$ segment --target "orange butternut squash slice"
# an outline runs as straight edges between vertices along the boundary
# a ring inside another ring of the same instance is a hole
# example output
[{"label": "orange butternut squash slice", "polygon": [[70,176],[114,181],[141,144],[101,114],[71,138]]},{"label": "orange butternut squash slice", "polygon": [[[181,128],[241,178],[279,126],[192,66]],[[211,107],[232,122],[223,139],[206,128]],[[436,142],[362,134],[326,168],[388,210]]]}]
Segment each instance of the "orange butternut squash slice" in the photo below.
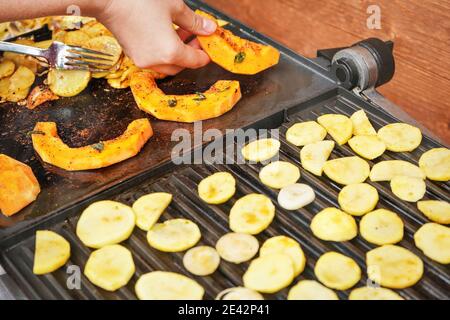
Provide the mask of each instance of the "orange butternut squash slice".
[{"label": "orange butternut squash slice", "polygon": [[[207,53],[211,60],[225,69],[233,73],[240,74],[253,75],[278,64],[280,55],[279,51],[273,47],[253,42],[239,37],[235,35],[230,31],[223,28],[218,25],[214,34],[207,36],[197,36],[203,50]],[[217,20],[212,16],[197,9],[196,13],[206,17],[214,21],[218,24]]]},{"label": "orange butternut squash slice", "polygon": [[63,169],[70,171],[74,171],[96,169],[109,166],[135,156],[153,134],[152,128],[148,119],[139,119],[130,123],[124,133],[120,136],[114,139],[97,143],[92,145],[76,148],[71,148],[62,141],[58,135],[56,123],[52,122],[38,122],[36,125],[32,134],[33,147],[43,161]]},{"label": "orange butternut squash slice", "polygon": [[203,93],[190,94],[184,95],[166,95],[163,91],[159,89],[152,75],[147,72],[137,72],[132,75],[130,86],[137,104],[140,109],[152,115],[158,119],[163,120],[182,122],[193,122],[217,117],[231,110],[241,97],[240,85],[238,81],[228,81],[226,80],[218,81],[208,90]]},{"label": "orange butternut squash slice", "polygon": [[7,216],[11,216],[27,206],[35,200],[40,191],[40,187],[38,182],[30,167],[29,166],[1,153],[0,155],[0,211]]}]

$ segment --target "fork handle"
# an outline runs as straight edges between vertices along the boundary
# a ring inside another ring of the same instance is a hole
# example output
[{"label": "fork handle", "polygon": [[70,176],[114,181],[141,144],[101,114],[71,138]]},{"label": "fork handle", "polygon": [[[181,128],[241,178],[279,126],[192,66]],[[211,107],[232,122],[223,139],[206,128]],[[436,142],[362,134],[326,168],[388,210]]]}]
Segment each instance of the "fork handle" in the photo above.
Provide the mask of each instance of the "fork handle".
[{"label": "fork handle", "polygon": [[23,45],[12,43],[1,41],[0,42],[0,51],[14,52],[15,53],[24,54],[33,56],[38,57],[42,57],[46,56],[44,54],[45,50],[44,50],[30,46]]}]

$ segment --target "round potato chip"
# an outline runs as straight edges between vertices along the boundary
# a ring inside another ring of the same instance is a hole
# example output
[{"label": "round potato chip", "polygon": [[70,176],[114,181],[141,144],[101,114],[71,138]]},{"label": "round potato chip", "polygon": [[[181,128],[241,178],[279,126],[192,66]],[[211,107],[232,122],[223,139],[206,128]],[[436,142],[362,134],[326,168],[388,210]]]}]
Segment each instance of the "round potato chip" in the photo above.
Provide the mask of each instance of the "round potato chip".
[{"label": "round potato chip", "polygon": [[52,231],[41,230],[36,232],[35,249],[34,258],[33,273],[37,275],[41,275],[53,272],[66,264],[70,256],[70,243],[60,235]]},{"label": "round potato chip", "polygon": [[293,239],[286,236],[278,236],[267,239],[260,248],[260,256],[263,256],[276,253],[286,254],[291,258],[294,268],[294,276],[298,276],[304,270],[306,263],[306,259],[303,251],[299,243]]},{"label": "round potato chip", "polygon": [[47,79],[50,90],[55,94],[62,97],[70,97],[75,96],[82,92],[88,85],[91,78],[91,73],[86,70],[71,70],[51,69],[48,74],[48,78]]},{"label": "round potato chip", "polygon": [[254,257],[257,253],[259,248],[259,243],[257,239],[253,236],[248,234],[238,233],[228,233],[223,236],[217,241],[216,245],[216,249],[221,258],[229,262],[237,264],[248,261]]},{"label": "round potato chip", "polygon": [[111,55],[112,56],[107,58],[112,61],[107,63],[114,66],[119,60],[121,56],[122,52],[122,48],[118,42],[115,38],[110,36],[104,35],[105,36],[100,36],[92,38],[86,42],[83,46],[89,49],[104,53]]},{"label": "round potato chip", "polygon": [[218,294],[215,300],[264,300],[264,298],[261,294],[256,291],[243,287],[232,287],[234,288],[229,288],[224,290]]},{"label": "round potato chip", "polygon": [[220,263],[220,257],[215,248],[207,246],[198,246],[200,247],[195,247],[187,251],[183,258],[183,264],[186,269],[191,273],[198,276],[206,276],[211,274],[215,272],[218,267]]},{"label": "round potato chip", "polygon": [[409,202],[416,202],[423,198],[426,192],[426,185],[423,179],[405,176],[396,176],[390,181],[391,190],[396,196],[402,200]]},{"label": "round potato chip", "polygon": [[141,230],[147,231],[151,229],[158,220],[168,206],[172,200],[172,195],[168,193],[159,192],[142,196],[137,200],[133,203],[132,208],[136,215],[136,224]]},{"label": "round potato chip", "polygon": [[308,122],[297,123],[292,126],[287,130],[286,135],[286,140],[290,143],[296,146],[305,146],[305,145],[321,141],[326,137],[327,131],[320,125],[314,121],[306,121]]},{"label": "round potato chip", "polygon": [[173,219],[160,223],[156,224],[147,232],[147,240],[151,247],[164,252],[180,252],[188,249],[194,246],[200,240],[201,236],[200,230],[194,222],[186,219]]},{"label": "round potato chip", "polygon": [[358,135],[360,136],[355,136],[348,141],[348,143],[352,150],[360,156],[366,159],[372,160],[380,156],[385,152],[386,148],[385,143],[381,139],[374,135]]},{"label": "round potato chip", "polygon": [[438,181],[450,181],[450,150],[446,148],[435,148],[423,153],[419,160],[419,165],[426,175],[428,179]]},{"label": "round potato chip", "polygon": [[347,116],[339,114],[327,114],[320,116],[317,120],[320,125],[325,128],[328,133],[339,145],[343,145],[352,137],[353,133],[353,124],[351,120]]},{"label": "round potato chip", "polygon": [[418,201],[417,204],[418,209],[429,219],[435,222],[442,224],[450,224],[450,203],[445,201],[431,200],[424,200],[422,201]]},{"label": "round potato chip", "polygon": [[303,147],[300,152],[300,156],[302,167],[306,170],[318,176],[322,175],[324,165],[330,156],[335,145],[334,141],[325,140],[327,141],[320,141],[315,143],[309,144]]},{"label": "round potato chip", "polygon": [[11,76],[14,73],[15,69],[15,63],[9,60],[4,60],[0,62],[0,79]]},{"label": "round potato chip", "polygon": [[310,226],[312,231],[315,236],[322,240],[329,241],[347,241],[352,239],[357,236],[358,229],[354,218],[350,215],[336,208],[326,208],[314,216]]},{"label": "round potato chip", "polygon": [[15,92],[25,90],[29,90],[29,89],[33,84],[35,80],[35,75],[32,70],[24,66],[19,66],[9,79],[10,82],[9,87],[9,92]]},{"label": "round potato chip", "polygon": [[379,162],[373,166],[370,175],[370,180],[375,182],[382,181],[390,181],[393,177],[398,176],[407,176],[425,179],[425,175],[419,167],[413,164],[406,161],[400,160],[390,160]]},{"label": "round potato chip", "polygon": [[385,245],[374,249],[366,253],[366,261],[368,278],[384,287],[396,289],[401,289],[409,287],[417,283],[421,278],[423,274],[423,263],[420,258],[405,248],[394,245]]},{"label": "round potato chip", "polygon": [[378,245],[395,244],[403,239],[404,227],[402,219],[394,212],[384,209],[378,209],[367,214],[360,220],[360,234],[368,242]]},{"label": "round potato chip", "polygon": [[277,155],[279,151],[281,145],[279,141],[275,139],[270,138],[266,139],[262,139],[254,141],[248,144],[242,148],[241,153],[244,158],[249,161],[258,162],[262,162],[270,159]]},{"label": "round potato chip", "polygon": [[450,228],[445,226],[440,225],[435,223],[428,223],[424,225],[415,233],[414,238],[416,246],[423,251],[426,256],[435,261],[442,264],[450,264]]},{"label": "round potato chip", "polygon": [[226,202],[235,194],[236,190],[236,181],[230,173],[226,172],[218,172],[204,179],[199,183],[198,188],[199,197],[204,201],[209,204],[221,204]]},{"label": "round potato chip", "polygon": [[294,267],[291,259],[288,255],[282,254],[270,254],[268,255],[262,256],[252,261],[249,266],[243,277],[244,286],[253,290],[264,293],[275,293],[288,286],[294,280]]},{"label": "round potato chip", "polygon": [[64,43],[68,45],[74,46],[81,47],[85,46],[89,41],[91,38],[89,35],[84,32],[80,30],[75,30],[73,31],[69,31],[64,34]]},{"label": "round potato chip", "polygon": [[378,287],[371,287],[365,286],[367,287],[363,287],[357,288],[352,290],[349,296],[349,300],[405,300],[401,296],[394,291],[386,288]]},{"label": "round potato chip", "polygon": [[368,163],[364,160],[356,156],[352,157],[347,157],[330,160],[326,162],[323,168],[324,173],[332,180],[340,184],[345,185],[360,183],[364,182],[369,176],[370,172],[370,167]]},{"label": "round potato chip", "polygon": [[354,286],[361,278],[361,269],[354,260],[337,252],[327,252],[320,257],[317,261],[314,270],[317,279],[329,288],[340,290],[346,290]]},{"label": "round potato chip", "polygon": [[318,282],[313,280],[301,280],[295,285],[289,291],[287,299],[290,300],[339,300],[337,294],[332,290],[324,286]]},{"label": "round potato chip", "polygon": [[373,210],[376,206],[379,200],[379,196],[376,188],[366,183],[359,183],[345,186],[340,192],[338,196],[338,201],[341,208],[345,212],[355,216],[361,216]]},{"label": "round potato chip", "polygon": [[311,203],[315,200],[315,193],[313,189],[309,186],[305,184],[300,184],[296,183],[285,187],[281,189],[279,193],[277,198],[279,205],[283,208],[287,210],[297,210],[306,206]]},{"label": "round potato chip", "polygon": [[245,233],[254,235],[260,233],[268,227],[272,221],[275,215],[275,207],[271,201],[267,196],[260,194],[249,194],[237,200],[231,209],[229,219],[230,229],[235,232],[241,233]]},{"label": "round potato chip", "polygon": [[384,141],[387,150],[395,152],[408,152],[412,151],[417,148],[420,144],[422,140],[422,135],[421,131],[417,128],[408,124],[402,123],[392,123],[394,124],[389,124],[381,128],[378,132],[378,137]]},{"label": "round potato chip", "polygon": [[288,162],[282,161],[277,161],[269,164],[262,168],[259,174],[259,177],[262,183],[272,188],[276,189],[280,189],[285,187],[296,183],[300,177],[300,171],[298,167]]}]

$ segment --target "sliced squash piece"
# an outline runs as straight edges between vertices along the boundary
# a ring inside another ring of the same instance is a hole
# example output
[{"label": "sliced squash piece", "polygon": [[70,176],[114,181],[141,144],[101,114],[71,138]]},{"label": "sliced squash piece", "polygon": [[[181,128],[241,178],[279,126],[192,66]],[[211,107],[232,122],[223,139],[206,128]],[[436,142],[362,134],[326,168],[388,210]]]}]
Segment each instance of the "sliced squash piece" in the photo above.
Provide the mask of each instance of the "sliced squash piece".
[{"label": "sliced squash piece", "polygon": [[367,214],[360,220],[360,235],[367,241],[376,245],[381,245],[394,244],[401,241],[403,239],[404,229],[404,225],[402,219],[394,212],[384,209],[378,209]]},{"label": "sliced squash piece", "polygon": [[366,159],[372,160],[380,156],[385,152],[386,148],[384,142],[375,135],[358,135],[360,136],[355,136],[348,141],[349,145],[355,153],[362,157]]},{"label": "sliced squash piece", "polygon": [[70,245],[68,241],[58,234],[52,231],[41,230],[36,232],[35,250],[34,257],[33,273],[37,275],[43,275],[55,271],[66,264],[70,256]]},{"label": "sliced squash piece", "polygon": [[215,300],[264,300],[264,298],[261,294],[256,291],[243,287],[232,287],[234,288],[229,288],[222,291],[218,294]]},{"label": "sliced squash piece", "polygon": [[216,245],[216,249],[222,259],[226,261],[238,264],[248,261],[254,257],[257,253],[259,248],[259,243],[257,239],[253,236],[248,234],[240,233],[228,233],[223,236],[217,241]]},{"label": "sliced squash piece", "polygon": [[426,192],[426,185],[423,179],[413,177],[403,176],[396,176],[392,178],[390,184],[391,190],[396,196],[402,200],[409,202],[416,202],[422,199]]},{"label": "sliced squash piece", "polygon": [[332,180],[339,184],[346,185],[361,183],[365,181],[369,177],[370,171],[370,167],[368,162],[356,156],[352,157],[345,157],[327,161],[323,167],[324,173]]},{"label": "sliced squash piece", "polygon": [[450,150],[446,148],[435,148],[423,153],[419,160],[419,165],[426,175],[428,179],[438,181],[450,181]]},{"label": "sliced squash piece", "polygon": [[300,171],[298,167],[288,162],[282,161],[275,161],[262,168],[259,174],[259,177],[262,183],[272,188],[277,189],[281,189],[288,186],[296,183],[300,177]]},{"label": "sliced squash piece", "polygon": [[353,133],[353,125],[351,120],[347,116],[338,114],[327,114],[320,116],[317,120],[320,125],[325,128],[328,133],[339,145],[343,145],[352,137]]},{"label": "sliced squash piece", "polygon": [[48,87],[41,85],[34,87],[28,96],[27,101],[26,107],[31,110],[35,109],[37,107],[49,101],[51,101],[59,99],[59,97],[52,92]]},{"label": "sliced squash piece", "polygon": [[75,96],[82,92],[88,85],[91,78],[91,73],[86,70],[71,70],[51,69],[48,74],[47,79],[48,84],[53,93],[59,96],[64,97],[70,97]]},{"label": "sliced squash piece", "polygon": [[15,63],[9,60],[4,60],[0,62],[0,79],[11,76],[14,73],[15,69]]},{"label": "sliced squash piece", "polygon": [[329,288],[339,290],[346,290],[354,286],[361,278],[361,270],[357,263],[352,259],[340,253],[331,251],[324,254],[317,260],[314,270],[315,275],[319,281]]},{"label": "sliced squash piece", "polygon": [[363,287],[359,287],[351,291],[349,296],[349,300],[405,300],[401,296],[394,291],[386,288],[378,287],[372,287],[367,286]]},{"label": "sliced squash piece", "polygon": [[238,81],[232,81],[224,80],[216,82],[212,87],[203,93],[180,95],[166,95],[163,91],[158,88],[154,78],[151,73],[145,72],[135,72],[131,77],[130,86],[137,104],[140,109],[152,115],[158,119],[162,120],[182,122],[192,122],[214,118],[222,115],[232,109],[241,98],[240,86]]},{"label": "sliced squash piece", "polygon": [[377,189],[370,185],[366,183],[359,183],[345,186],[340,192],[338,196],[338,201],[341,208],[345,212],[355,216],[361,216],[373,210],[376,206],[378,202],[379,198]]},{"label": "sliced squash piece", "polygon": [[185,219],[171,219],[153,226],[147,234],[147,240],[150,246],[158,250],[165,252],[179,252],[184,251],[196,245],[196,243],[200,240],[201,236],[199,227],[192,221]]},{"label": "sliced squash piece", "polygon": [[385,181],[390,181],[393,177],[398,176],[405,176],[414,177],[422,179],[425,179],[425,175],[419,167],[413,164],[406,161],[400,160],[390,160],[386,161],[382,161],[374,165],[371,170],[370,175],[370,180],[374,182]]},{"label": "sliced squash piece", "polygon": [[450,264],[450,228],[445,226],[440,225],[435,223],[427,223],[420,228],[414,235],[414,240],[417,247],[422,250],[425,255],[431,259],[439,263],[444,264]]},{"label": "sliced squash piece", "polygon": [[378,132],[378,137],[383,140],[386,145],[387,150],[395,152],[408,152],[412,151],[417,148],[420,144],[422,140],[422,135],[421,130],[417,128],[408,124],[402,123],[392,123],[394,124],[389,124],[381,128]]},{"label": "sliced squash piece", "polygon": [[198,193],[200,198],[207,203],[212,204],[221,204],[226,202],[235,194],[236,190],[236,180],[230,173],[226,172],[217,172],[201,181],[198,186]]},{"label": "sliced squash piece", "polygon": [[376,135],[377,133],[370,122],[364,110],[360,110],[354,113],[353,113],[351,117],[350,118],[352,122],[353,126],[353,135],[357,136],[362,135]]},{"label": "sliced squash piece", "polygon": [[133,203],[132,208],[136,215],[136,225],[141,229],[145,231],[149,231],[158,220],[165,210],[169,205],[172,200],[172,195],[168,193],[161,192],[157,192],[142,196]]},{"label": "sliced squash piece", "polygon": [[278,140],[270,138],[265,139],[261,139],[251,142],[245,146],[241,149],[241,153],[244,158],[249,161],[258,162],[263,162],[268,160],[274,157],[278,154],[281,144]]},{"label": "sliced squash piece", "polygon": [[308,122],[297,123],[292,126],[287,130],[286,134],[286,138],[288,142],[296,146],[304,146],[313,143],[321,141],[326,137],[327,131],[320,125],[315,121],[306,121]]},{"label": "sliced squash piece", "polygon": [[422,201],[418,201],[417,204],[418,209],[429,219],[435,222],[442,224],[450,224],[450,203],[445,201],[431,200],[424,200]]},{"label": "sliced squash piece", "polygon": [[[215,33],[208,36],[199,36],[197,37],[203,50],[208,54],[212,61],[230,72],[240,74],[253,75],[278,64],[280,55],[279,51],[272,46],[256,43],[236,36],[232,32],[221,27],[217,26]],[[214,21],[218,24],[217,20],[212,16],[197,9],[196,13]]]},{"label": "sliced squash piece", "polygon": [[217,269],[220,263],[220,257],[216,250],[212,247],[206,246],[199,246],[191,249],[187,251],[183,258],[183,264],[186,269],[191,273],[198,276],[205,276],[213,274]]},{"label": "sliced squash piece", "polygon": [[314,216],[310,226],[314,235],[320,239],[326,241],[334,241],[338,242],[350,240],[357,236],[358,230],[355,220],[352,216],[336,208],[326,208]]},{"label": "sliced squash piece", "polygon": [[126,131],[120,136],[112,140],[104,141],[88,146],[76,148],[71,148],[64,143],[58,135],[57,130],[56,123],[52,122],[38,122],[36,125],[32,134],[33,147],[43,161],[63,169],[70,171],[74,171],[96,169],[109,166],[135,156],[153,134],[152,128],[148,119],[139,119],[130,123]]},{"label": "sliced squash piece", "polygon": [[301,280],[295,285],[289,291],[287,299],[290,300],[339,300],[337,294],[332,290],[324,286],[318,282],[313,280]]},{"label": "sliced squash piece", "polygon": [[322,141],[310,144],[303,147],[300,153],[301,164],[304,169],[314,174],[314,175],[321,176],[323,171],[323,167],[331,154],[332,150],[334,149],[335,143],[334,141]]}]

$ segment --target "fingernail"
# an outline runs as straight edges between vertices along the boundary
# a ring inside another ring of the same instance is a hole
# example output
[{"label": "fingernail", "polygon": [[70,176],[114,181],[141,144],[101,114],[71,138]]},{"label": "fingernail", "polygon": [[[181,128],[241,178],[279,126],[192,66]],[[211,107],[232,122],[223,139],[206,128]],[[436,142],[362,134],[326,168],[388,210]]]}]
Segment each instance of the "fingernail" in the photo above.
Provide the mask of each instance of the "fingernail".
[{"label": "fingernail", "polygon": [[208,33],[212,33],[216,31],[217,26],[215,22],[209,19],[203,18],[203,30]]}]

